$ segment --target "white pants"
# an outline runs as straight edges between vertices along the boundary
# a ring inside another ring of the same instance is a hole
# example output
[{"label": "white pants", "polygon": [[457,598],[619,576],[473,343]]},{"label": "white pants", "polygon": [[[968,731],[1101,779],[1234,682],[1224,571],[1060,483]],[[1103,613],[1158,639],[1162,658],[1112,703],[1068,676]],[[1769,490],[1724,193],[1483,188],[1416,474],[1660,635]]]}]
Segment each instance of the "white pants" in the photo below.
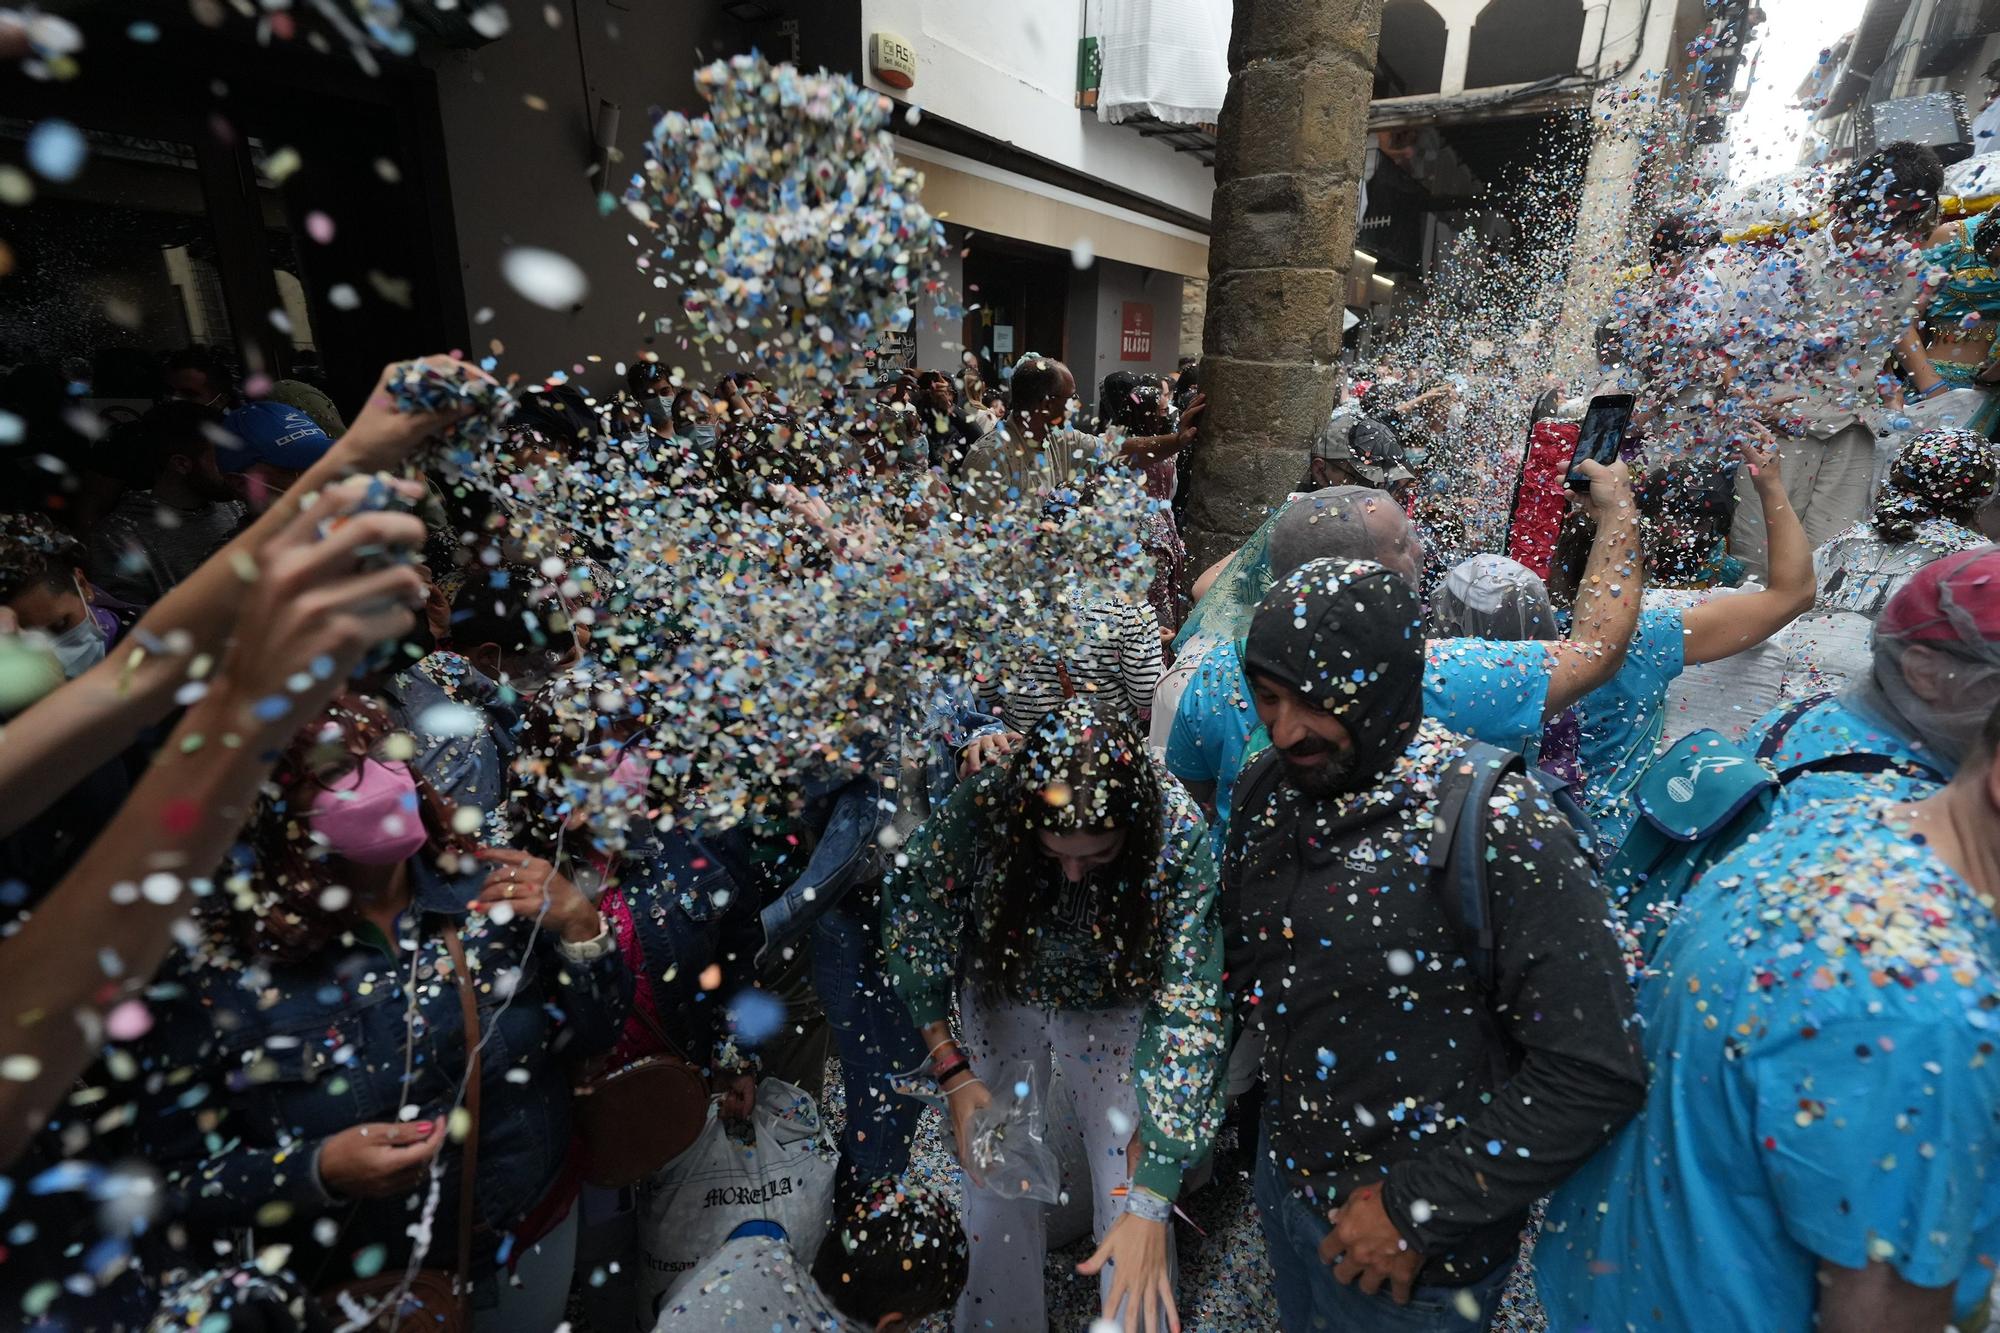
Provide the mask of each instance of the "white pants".
[{"label": "white pants", "polygon": [[[1125,1152],[1137,1124],[1137,1101],[1132,1071],[1143,1011],[1139,1004],[1101,1011],[1052,1011],[1000,1001],[986,1001],[968,987],[961,1008],[967,1052],[986,1081],[1017,1077],[1021,1063],[1032,1064],[1039,1089],[1048,1089],[1052,1058],[1059,1058],[1081,1125],[1093,1196],[1093,1238],[1099,1242],[1125,1206],[1111,1191],[1130,1182]],[[957,1333],[1045,1333],[1048,1328],[1044,1282],[1046,1251],[1045,1204],[1008,1199],[966,1183],[963,1221],[970,1244],[969,1276],[954,1319]],[[1109,1294],[1111,1268],[1100,1273],[1100,1295]],[[1174,1251],[1169,1231],[1169,1273],[1174,1271]]]},{"label": "white pants", "polygon": [[[1854,424],[1823,440],[1811,438],[1781,441],[1780,458],[1786,494],[1804,527],[1809,548],[1814,550],[1871,511],[1881,449],[1875,435],[1866,425]],[[1729,540],[1730,553],[1746,566],[1749,577],[1768,585],[1768,541],[1761,504],[1746,466],[1738,470],[1737,508]]]}]

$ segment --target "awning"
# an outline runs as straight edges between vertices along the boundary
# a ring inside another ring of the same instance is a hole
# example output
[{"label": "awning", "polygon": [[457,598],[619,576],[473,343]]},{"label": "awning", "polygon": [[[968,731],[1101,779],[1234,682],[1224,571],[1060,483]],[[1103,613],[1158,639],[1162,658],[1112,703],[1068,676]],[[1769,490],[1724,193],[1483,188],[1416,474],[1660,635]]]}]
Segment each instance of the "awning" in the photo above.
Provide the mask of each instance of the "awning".
[{"label": "awning", "polygon": [[1104,67],[1096,107],[1099,119],[1111,124],[1146,115],[1168,124],[1208,126],[1217,122],[1229,80],[1227,57],[1232,18],[1230,0],[1102,0],[1088,10],[1088,35],[1098,38]]},{"label": "awning", "polygon": [[898,156],[924,173],[923,204],[934,216],[971,229],[1070,251],[1084,241],[1095,256],[1201,279],[1208,277],[1208,239],[1199,233],[1072,192],[899,138],[896,145]]}]

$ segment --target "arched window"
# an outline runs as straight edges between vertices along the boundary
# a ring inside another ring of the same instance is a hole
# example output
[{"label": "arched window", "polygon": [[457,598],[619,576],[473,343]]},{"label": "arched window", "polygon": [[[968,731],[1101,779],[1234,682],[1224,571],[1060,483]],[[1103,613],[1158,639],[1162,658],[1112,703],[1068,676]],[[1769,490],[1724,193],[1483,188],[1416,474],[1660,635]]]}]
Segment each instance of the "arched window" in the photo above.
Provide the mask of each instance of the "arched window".
[{"label": "arched window", "polygon": [[1383,10],[1372,97],[1379,98],[1437,94],[1440,90],[1448,30],[1444,18],[1424,0],[1389,0]]},{"label": "arched window", "polygon": [[1525,83],[1576,72],[1586,15],[1580,0],[1493,0],[1475,22],[1471,36],[1466,87],[1475,88]]}]

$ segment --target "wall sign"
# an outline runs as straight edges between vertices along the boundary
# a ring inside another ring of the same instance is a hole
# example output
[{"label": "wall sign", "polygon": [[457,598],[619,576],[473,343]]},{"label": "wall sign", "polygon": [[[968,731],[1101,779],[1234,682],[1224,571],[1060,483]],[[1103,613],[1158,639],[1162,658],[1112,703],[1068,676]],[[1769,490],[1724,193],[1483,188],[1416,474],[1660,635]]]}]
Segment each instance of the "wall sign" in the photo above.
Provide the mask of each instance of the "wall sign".
[{"label": "wall sign", "polygon": [[1014,326],[995,324],[992,329],[992,348],[995,354],[1003,356],[1012,354],[1014,350]]},{"label": "wall sign", "polygon": [[1120,361],[1151,361],[1153,357],[1153,337],[1154,307],[1149,303],[1126,302],[1122,304],[1120,351]]}]

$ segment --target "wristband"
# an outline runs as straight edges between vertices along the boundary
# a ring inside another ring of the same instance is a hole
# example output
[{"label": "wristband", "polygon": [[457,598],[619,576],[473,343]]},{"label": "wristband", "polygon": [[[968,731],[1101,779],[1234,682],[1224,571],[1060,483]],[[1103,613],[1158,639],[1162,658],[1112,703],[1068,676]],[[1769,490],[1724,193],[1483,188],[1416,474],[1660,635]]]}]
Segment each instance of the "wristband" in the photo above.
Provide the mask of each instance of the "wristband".
[{"label": "wristband", "polygon": [[574,943],[557,938],[558,950],[566,960],[578,963],[592,962],[609,954],[618,947],[612,934],[609,922],[600,916],[600,929],[593,937]]},{"label": "wristband", "polygon": [[971,1061],[961,1055],[958,1059],[934,1071],[933,1079],[941,1089],[946,1081],[950,1078],[971,1069]]},{"label": "wristband", "polygon": [[1173,1203],[1151,1190],[1134,1185],[1126,1194],[1125,1210],[1147,1221],[1159,1223],[1167,1223],[1174,1212]]}]

